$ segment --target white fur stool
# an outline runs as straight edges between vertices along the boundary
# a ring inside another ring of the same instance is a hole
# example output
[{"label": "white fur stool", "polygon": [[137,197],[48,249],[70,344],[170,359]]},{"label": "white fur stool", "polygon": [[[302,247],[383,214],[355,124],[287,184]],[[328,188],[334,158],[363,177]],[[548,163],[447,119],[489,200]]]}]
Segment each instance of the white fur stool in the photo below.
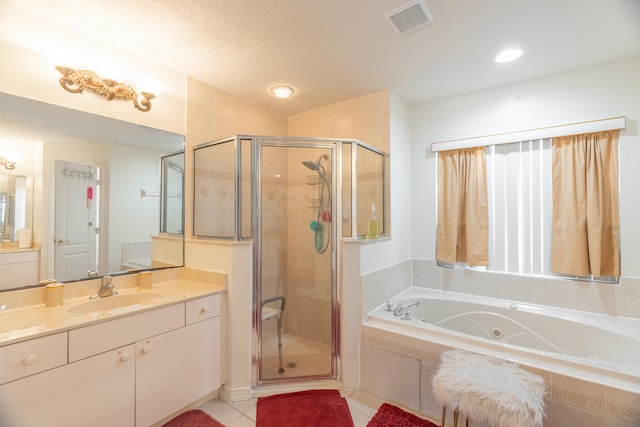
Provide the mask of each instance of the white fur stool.
[{"label": "white fur stool", "polygon": [[456,427],[459,411],[466,417],[466,425],[469,426],[469,419],[486,422],[495,427],[541,427],[544,414],[544,399],[546,392],[545,381],[539,376],[524,370],[513,364],[489,356],[485,356],[464,351],[455,350],[442,353],[440,367],[432,379],[433,391],[437,400],[443,407],[442,416],[442,427],[444,427],[447,406],[454,409],[454,427]]}]

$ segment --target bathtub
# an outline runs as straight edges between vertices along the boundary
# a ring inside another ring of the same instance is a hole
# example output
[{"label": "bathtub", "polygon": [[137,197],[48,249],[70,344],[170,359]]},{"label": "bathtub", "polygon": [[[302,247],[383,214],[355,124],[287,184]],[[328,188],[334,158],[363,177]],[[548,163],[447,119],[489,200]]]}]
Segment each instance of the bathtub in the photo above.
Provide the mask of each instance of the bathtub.
[{"label": "bathtub", "polygon": [[640,392],[640,319],[627,318],[563,309],[422,288],[410,288],[391,300],[393,308],[413,302],[420,304],[409,309],[410,317],[404,318],[384,309],[386,304],[369,313],[365,321],[367,325],[443,345],[496,356],[508,360],[540,369],[622,389],[636,393]]}]

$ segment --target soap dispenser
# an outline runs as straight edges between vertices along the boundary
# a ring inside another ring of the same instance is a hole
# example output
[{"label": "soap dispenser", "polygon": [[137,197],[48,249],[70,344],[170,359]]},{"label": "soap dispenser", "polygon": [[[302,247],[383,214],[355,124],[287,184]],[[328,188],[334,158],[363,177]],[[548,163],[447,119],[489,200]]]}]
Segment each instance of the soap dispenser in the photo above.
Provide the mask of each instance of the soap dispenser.
[{"label": "soap dispenser", "polygon": [[370,217],[367,222],[367,230],[366,239],[374,239],[372,240],[378,239],[379,235],[379,222],[376,216],[376,211],[375,204],[371,204],[371,210]]}]

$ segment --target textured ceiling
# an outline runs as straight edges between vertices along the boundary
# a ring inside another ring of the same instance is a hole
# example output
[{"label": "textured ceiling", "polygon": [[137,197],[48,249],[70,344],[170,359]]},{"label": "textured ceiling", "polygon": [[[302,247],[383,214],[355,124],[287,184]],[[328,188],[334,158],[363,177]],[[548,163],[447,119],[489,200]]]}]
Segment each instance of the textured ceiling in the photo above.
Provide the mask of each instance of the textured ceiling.
[{"label": "textured ceiling", "polygon": [[[1,0],[4,4],[34,15],[86,37],[126,50],[140,57],[201,80],[235,95],[256,102],[286,116],[387,88],[398,94],[408,105],[412,105],[546,76],[640,55],[640,0],[425,0],[436,21],[400,36],[384,18],[384,13],[404,4],[405,0]],[[516,45],[525,50],[524,56],[513,64],[496,64],[492,59],[502,48]],[[296,89],[294,96],[286,100],[276,99],[268,91],[274,84],[288,84]]]}]

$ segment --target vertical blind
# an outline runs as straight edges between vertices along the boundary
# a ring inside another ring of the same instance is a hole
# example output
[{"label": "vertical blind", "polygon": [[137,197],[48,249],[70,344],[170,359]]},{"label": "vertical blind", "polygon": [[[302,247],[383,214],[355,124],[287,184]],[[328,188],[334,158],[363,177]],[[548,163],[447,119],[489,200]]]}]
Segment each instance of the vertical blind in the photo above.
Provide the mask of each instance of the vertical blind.
[{"label": "vertical blind", "polygon": [[552,187],[552,166],[551,139],[537,140],[487,146],[486,151],[488,202],[489,208],[489,271],[496,271],[527,275],[551,275]]}]

